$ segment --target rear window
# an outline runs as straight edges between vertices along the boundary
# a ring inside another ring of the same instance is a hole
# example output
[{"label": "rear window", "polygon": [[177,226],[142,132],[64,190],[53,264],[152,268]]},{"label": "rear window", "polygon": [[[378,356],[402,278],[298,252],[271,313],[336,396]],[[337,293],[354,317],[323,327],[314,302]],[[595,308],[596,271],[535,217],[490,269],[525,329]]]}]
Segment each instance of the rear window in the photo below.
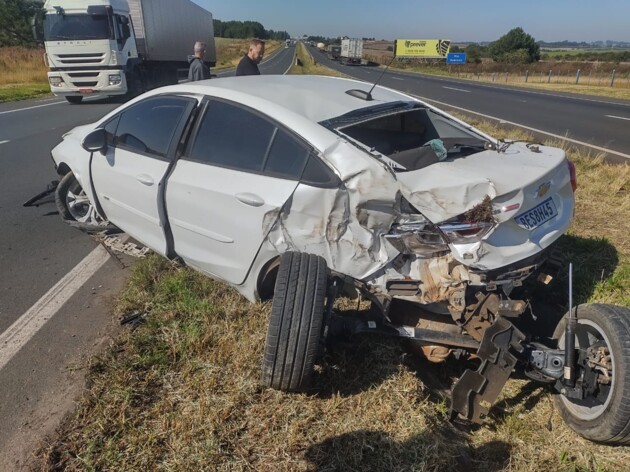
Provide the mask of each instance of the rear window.
[{"label": "rear window", "polygon": [[487,139],[462,125],[427,108],[404,109],[393,113],[379,115],[371,119],[365,114],[362,121],[349,125],[343,124],[343,120],[338,121],[337,131],[360,143],[371,151],[386,156],[395,163],[394,169],[399,172],[419,169],[440,161],[460,157],[484,150]]}]

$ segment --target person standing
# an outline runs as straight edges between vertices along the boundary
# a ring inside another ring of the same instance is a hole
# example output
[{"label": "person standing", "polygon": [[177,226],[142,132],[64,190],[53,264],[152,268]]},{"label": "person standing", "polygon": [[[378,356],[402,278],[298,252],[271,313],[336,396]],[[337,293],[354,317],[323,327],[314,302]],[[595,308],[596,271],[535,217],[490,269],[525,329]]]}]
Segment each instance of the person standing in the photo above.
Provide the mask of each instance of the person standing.
[{"label": "person standing", "polygon": [[258,65],[263,59],[265,48],[265,42],[259,39],[253,38],[250,43],[248,52],[240,61],[236,69],[236,76],[256,75],[260,75]]},{"label": "person standing", "polygon": [[194,81],[210,79],[210,69],[204,62],[204,58],[206,54],[207,45],[205,43],[197,41],[194,46],[194,56],[188,61],[190,62],[188,77],[189,81]]}]

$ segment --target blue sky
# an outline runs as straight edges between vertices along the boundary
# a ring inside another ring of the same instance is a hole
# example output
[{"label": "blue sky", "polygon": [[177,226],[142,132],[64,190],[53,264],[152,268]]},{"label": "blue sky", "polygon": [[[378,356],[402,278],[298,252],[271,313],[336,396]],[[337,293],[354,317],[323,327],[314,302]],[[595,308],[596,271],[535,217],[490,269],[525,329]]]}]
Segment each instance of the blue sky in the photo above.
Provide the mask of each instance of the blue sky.
[{"label": "blue sky", "polygon": [[630,41],[630,0],[431,0],[427,1],[411,0],[310,0],[306,2],[274,0],[193,0],[198,4],[212,12],[215,19],[226,21],[233,20],[257,20],[267,29],[284,30],[295,36],[306,34],[327,36],[374,37],[378,39],[415,38],[421,39],[440,38],[456,41],[490,41],[496,39],[514,27],[520,26],[537,40],[550,41],[568,40],[589,42],[599,40]]}]

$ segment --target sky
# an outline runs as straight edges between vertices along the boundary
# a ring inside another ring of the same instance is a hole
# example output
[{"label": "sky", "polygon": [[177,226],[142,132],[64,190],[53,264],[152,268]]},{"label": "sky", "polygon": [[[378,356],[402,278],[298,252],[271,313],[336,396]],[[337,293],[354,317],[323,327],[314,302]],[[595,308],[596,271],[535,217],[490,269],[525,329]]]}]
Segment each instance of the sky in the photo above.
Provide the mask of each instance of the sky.
[{"label": "sky", "polygon": [[347,36],[352,37],[373,37],[377,39],[448,39],[455,41],[494,41],[514,27],[521,27],[538,41],[584,41],[589,42],[601,40],[630,41],[630,0],[427,0],[311,0],[307,1],[259,0],[192,0],[211,12],[217,20],[259,21],[266,29],[286,31],[293,36],[314,35],[329,37]]}]

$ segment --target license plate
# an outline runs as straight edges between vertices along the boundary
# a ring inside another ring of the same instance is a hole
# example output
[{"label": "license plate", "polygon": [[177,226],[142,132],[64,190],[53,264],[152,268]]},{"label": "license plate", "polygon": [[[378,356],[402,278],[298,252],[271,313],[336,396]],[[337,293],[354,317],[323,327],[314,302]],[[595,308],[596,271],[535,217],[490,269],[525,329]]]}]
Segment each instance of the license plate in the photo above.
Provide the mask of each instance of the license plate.
[{"label": "license plate", "polygon": [[550,197],[533,208],[516,216],[515,219],[518,225],[528,230],[532,230],[540,226],[546,222],[556,217],[558,213],[553,199]]},{"label": "license plate", "polygon": [[89,94],[93,93],[93,89],[80,88],[79,91],[80,93],[85,94]]}]

